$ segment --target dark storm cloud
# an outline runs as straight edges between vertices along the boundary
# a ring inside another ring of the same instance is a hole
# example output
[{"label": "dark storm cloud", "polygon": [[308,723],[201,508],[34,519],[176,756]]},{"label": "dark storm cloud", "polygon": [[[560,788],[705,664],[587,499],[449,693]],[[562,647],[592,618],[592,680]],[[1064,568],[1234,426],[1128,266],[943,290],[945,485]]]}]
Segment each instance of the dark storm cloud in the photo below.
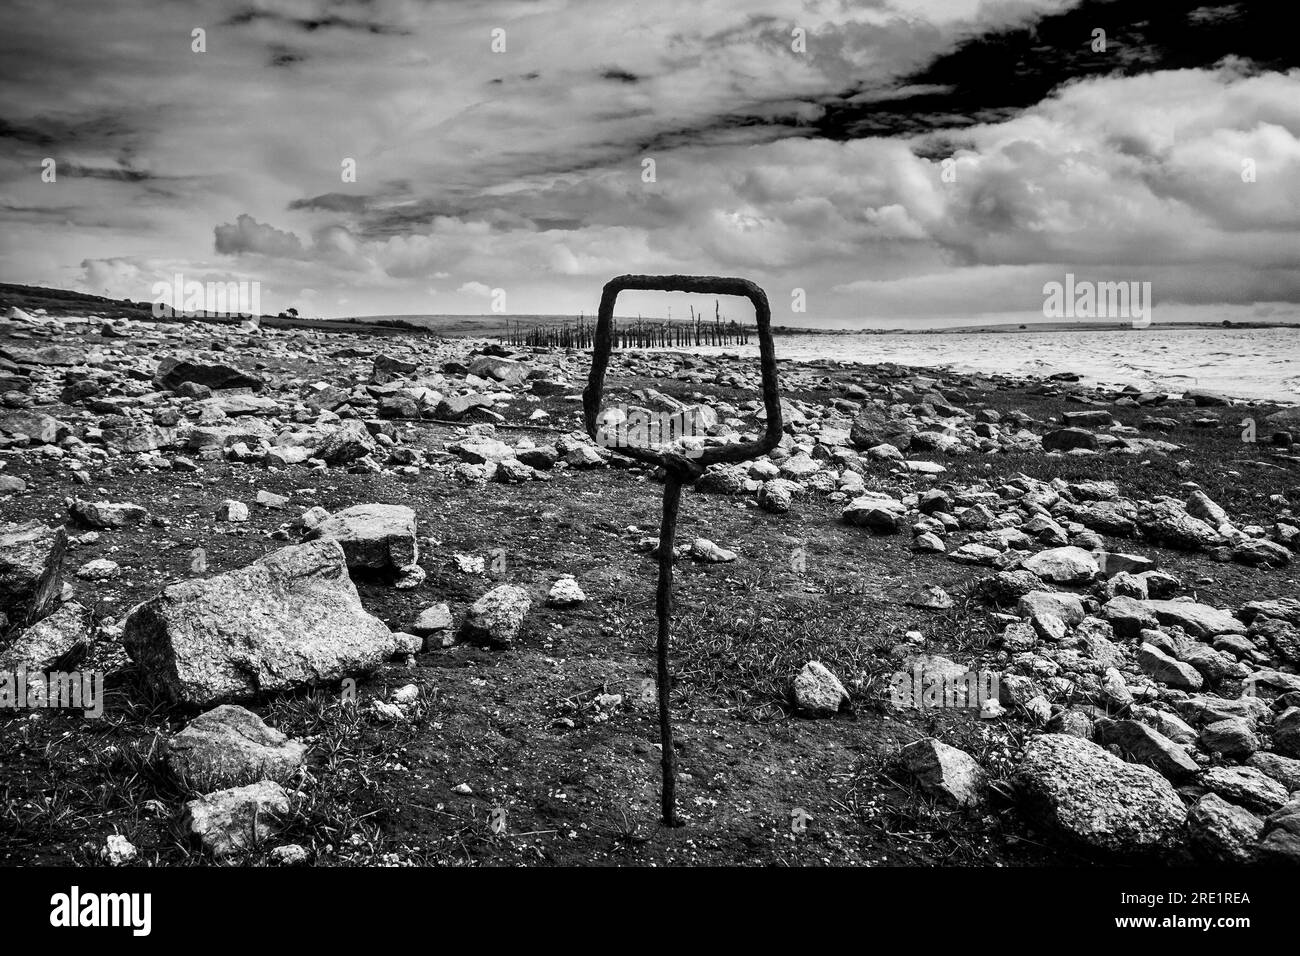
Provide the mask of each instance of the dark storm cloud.
[{"label": "dark storm cloud", "polygon": [[98,179],[131,183],[140,183],[158,178],[143,170],[118,167],[94,167],[77,164],[64,164],[60,169],[60,173],[81,178]]},{"label": "dark storm cloud", "polygon": [[502,86],[508,83],[512,83],[519,82],[526,83],[534,81],[540,78],[541,74],[539,71],[531,71],[527,73],[512,77],[495,77],[487,81],[488,85],[493,86]]},{"label": "dark storm cloud", "polygon": [[[912,135],[949,127],[996,121],[1041,101],[1056,88],[1069,81],[1107,75],[1132,75],[1160,70],[1210,67],[1228,56],[1246,59],[1262,70],[1283,70],[1300,65],[1300,46],[1294,42],[1293,11],[1286,3],[1211,7],[1186,0],[1088,0],[1069,10],[1046,16],[1027,27],[975,37],[905,79],[903,83],[941,87],[944,92],[871,103],[855,103],[856,87],[819,101],[826,112],[810,127],[817,135],[836,140],[885,135]],[[1106,52],[1092,50],[1093,29],[1105,30]]]},{"label": "dark storm cloud", "polygon": [[0,139],[8,139],[25,144],[45,147],[55,145],[70,148],[94,149],[105,148],[123,149],[139,139],[137,124],[138,116],[131,111],[118,113],[102,113],[82,117],[52,116],[48,114],[39,114],[18,122],[0,118]]},{"label": "dark storm cloud", "polygon": [[56,137],[46,129],[12,123],[0,117],[0,139],[8,139],[32,145],[45,146],[56,142]]},{"label": "dark storm cloud", "polygon": [[273,45],[271,48],[270,65],[274,67],[288,67],[305,60],[305,56],[286,47],[279,45]]},{"label": "dark storm cloud", "polygon": [[296,17],[273,11],[249,9],[235,14],[225,21],[229,26],[241,26],[262,21],[291,26],[307,33],[328,30],[352,31],[378,35],[407,36],[411,32],[396,25],[335,15],[312,17]]},{"label": "dark storm cloud", "polygon": [[635,84],[639,81],[639,77],[635,74],[627,71],[615,68],[609,68],[602,71],[600,75],[602,79],[631,84]]},{"label": "dark storm cloud", "polygon": [[347,213],[359,213],[364,211],[370,202],[367,196],[338,193],[329,193],[313,197],[296,200],[289,203],[288,208],[292,210],[305,210]]}]

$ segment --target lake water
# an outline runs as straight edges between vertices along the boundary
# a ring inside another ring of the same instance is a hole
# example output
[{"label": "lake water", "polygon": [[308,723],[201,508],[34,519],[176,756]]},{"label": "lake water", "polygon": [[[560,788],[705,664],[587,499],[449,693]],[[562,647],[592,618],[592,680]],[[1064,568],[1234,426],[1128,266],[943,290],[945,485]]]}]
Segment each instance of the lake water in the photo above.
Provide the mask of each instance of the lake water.
[{"label": "lake water", "polygon": [[[1116,331],[1075,331],[976,333],[788,335],[775,338],[778,359],[808,360],[825,359],[864,363],[892,362],[908,366],[944,367],[963,372],[1009,373],[1044,376],[1059,372],[1075,372],[1091,383],[1133,385],[1145,390],[1178,392],[1190,388],[1203,388],[1246,399],[1300,402],[1300,328],[1226,329],[1162,329],[1154,327]],[[754,344],[746,348],[728,347],[697,350],[702,352],[758,355]]]}]

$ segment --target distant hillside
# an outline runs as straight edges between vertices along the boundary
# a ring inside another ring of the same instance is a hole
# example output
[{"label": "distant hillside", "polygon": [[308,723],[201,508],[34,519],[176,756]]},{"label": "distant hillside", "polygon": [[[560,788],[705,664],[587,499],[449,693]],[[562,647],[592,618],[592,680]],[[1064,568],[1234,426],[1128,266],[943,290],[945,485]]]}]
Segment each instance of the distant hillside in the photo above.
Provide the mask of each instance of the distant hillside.
[{"label": "distant hillside", "polygon": [[[556,326],[577,321],[578,316],[534,314],[510,315],[487,314],[473,315],[424,315],[401,314],[364,316],[333,319],[303,317],[261,316],[261,324],[267,327],[331,330],[356,330],[419,333],[452,338],[472,337],[493,338],[504,335],[509,328],[527,329],[539,326]],[[97,315],[106,318],[127,318],[146,321],[181,321],[173,318],[155,318],[152,313],[152,303],[110,298],[74,291],[0,283],[0,311],[13,306],[32,314],[40,310],[55,316],[74,316]],[[234,318],[194,317],[182,320],[225,323],[242,321]],[[815,333],[816,329],[789,329],[793,333]],[[634,316],[617,316],[620,322],[635,320]],[[587,315],[586,322],[594,325],[594,316]]]},{"label": "distant hillside", "polygon": [[[329,318],[262,316],[261,321],[265,327],[424,334],[452,338],[496,338],[511,330],[576,323],[578,316],[537,314],[497,315],[440,314],[436,315],[400,314]],[[201,317],[182,319],[154,318],[151,303],[105,297],[81,292],[0,282],[0,312],[14,306],[33,314],[40,309],[51,315],[97,315],[106,318],[127,318],[146,321],[202,321],[222,324],[241,321],[233,318]],[[1133,328],[1131,321],[1077,320],[982,324],[943,327],[833,329],[773,324],[773,335],[971,334],[982,333],[1085,331],[1127,331]],[[1273,328],[1281,326],[1297,327],[1296,323],[1281,321],[1223,322],[1155,322],[1150,329],[1199,328]],[[618,315],[619,323],[636,321],[636,316]],[[594,324],[594,315],[585,315],[588,324]],[[649,321],[661,321],[656,317],[647,317]]]},{"label": "distant hillside", "polygon": [[94,314],[109,318],[152,319],[152,304],[147,302],[138,303],[128,299],[120,300],[73,291],[15,284],[0,284],[0,305],[6,310],[12,306],[33,314],[39,308],[51,315],[81,315]]},{"label": "distant hillside", "polygon": [[[174,322],[178,321],[229,324],[244,321],[238,318],[208,317],[157,318],[153,314],[151,302],[138,302],[128,299],[115,299],[81,292],[15,284],[0,283],[0,312],[14,306],[33,315],[41,310],[52,316],[98,316],[108,319],[130,319],[142,321]],[[371,332],[409,332],[435,334],[436,330],[426,326],[402,321],[397,317],[376,322],[365,320],[296,318],[264,315],[259,318],[265,327],[331,330],[365,330]]]}]

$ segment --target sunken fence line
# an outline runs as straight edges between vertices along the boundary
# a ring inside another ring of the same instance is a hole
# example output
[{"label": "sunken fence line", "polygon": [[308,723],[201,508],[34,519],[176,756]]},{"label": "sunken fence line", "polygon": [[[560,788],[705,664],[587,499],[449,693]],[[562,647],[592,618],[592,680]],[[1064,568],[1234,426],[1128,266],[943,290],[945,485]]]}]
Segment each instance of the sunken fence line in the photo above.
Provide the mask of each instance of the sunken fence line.
[{"label": "sunken fence line", "polygon": [[[638,320],[621,324],[614,320],[610,332],[612,349],[680,348],[748,345],[754,327],[731,320],[722,320],[719,316],[708,322],[698,317],[692,321]],[[528,326],[516,321],[498,337],[500,345],[514,347],[589,350],[595,345],[596,324],[580,316],[577,320],[554,325],[538,325]]]}]

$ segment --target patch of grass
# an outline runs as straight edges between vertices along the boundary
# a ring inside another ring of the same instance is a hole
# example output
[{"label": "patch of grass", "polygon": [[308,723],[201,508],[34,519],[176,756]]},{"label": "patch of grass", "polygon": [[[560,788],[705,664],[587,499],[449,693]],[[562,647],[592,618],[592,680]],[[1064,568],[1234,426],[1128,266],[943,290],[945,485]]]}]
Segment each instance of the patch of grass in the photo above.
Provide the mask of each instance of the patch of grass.
[{"label": "patch of grass", "polygon": [[[389,836],[395,819],[412,809],[384,784],[396,774],[409,773],[407,747],[428,732],[441,713],[432,687],[423,687],[415,702],[404,707],[405,720],[394,722],[382,720],[368,707],[366,700],[345,698],[336,691],[321,689],[311,693],[282,697],[270,703],[264,716],[270,726],[310,743],[309,764],[298,792],[291,794],[290,811],[274,843],[299,843],[318,864],[379,865],[418,865],[449,860],[394,843]],[[459,830],[479,836],[482,828],[474,819],[461,820]],[[263,859],[262,851],[255,851],[245,858]]]},{"label": "patch of grass", "polygon": [[121,717],[107,723],[59,715],[41,715],[35,718],[15,718],[0,736],[0,760],[10,771],[0,789],[0,842],[39,853],[67,854],[85,863],[97,862],[106,832],[119,832],[145,851],[156,842],[151,833],[157,820],[167,818],[184,793],[169,772],[161,751],[161,736]]},{"label": "patch of grass", "polygon": [[878,608],[869,600],[774,597],[755,592],[743,599],[720,599],[677,615],[673,639],[673,667],[676,691],[685,696],[696,695],[724,702],[743,718],[760,722],[783,718],[793,712],[789,697],[790,680],[811,660],[818,660],[842,677],[867,675],[880,667],[878,654],[896,636],[880,630]]}]

